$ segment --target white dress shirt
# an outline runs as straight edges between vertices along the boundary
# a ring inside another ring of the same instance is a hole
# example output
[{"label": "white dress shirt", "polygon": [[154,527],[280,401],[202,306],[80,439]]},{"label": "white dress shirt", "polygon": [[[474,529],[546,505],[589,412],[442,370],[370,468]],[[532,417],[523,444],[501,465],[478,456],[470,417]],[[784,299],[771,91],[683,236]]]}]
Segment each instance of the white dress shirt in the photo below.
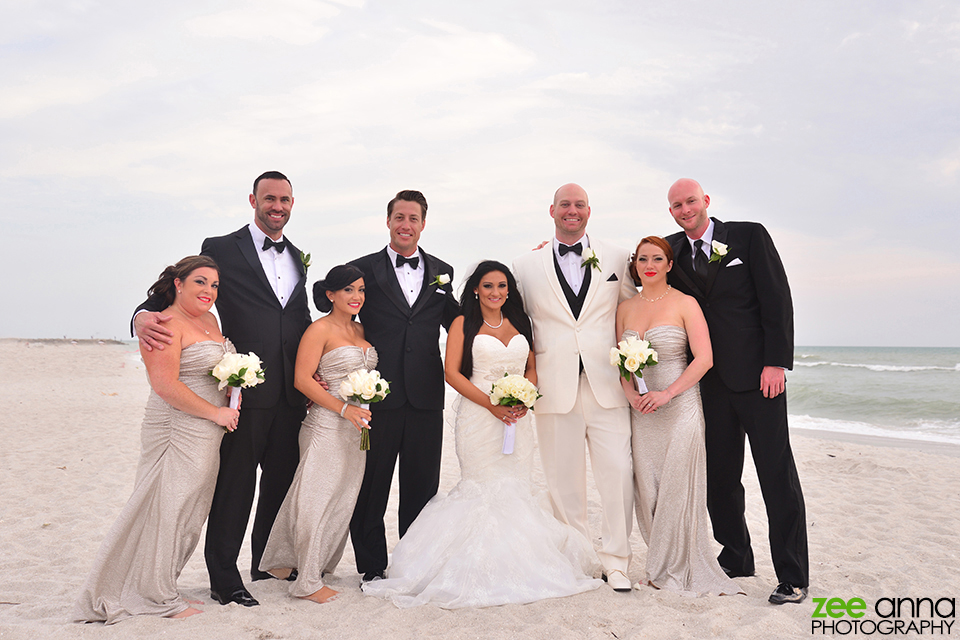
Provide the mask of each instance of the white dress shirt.
[{"label": "white dress shirt", "polygon": [[425,271],[425,262],[424,257],[419,249],[409,258],[418,257],[420,262],[415,270],[410,264],[406,263],[399,267],[396,267],[396,259],[399,254],[388,245],[387,252],[391,267],[393,267],[400,287],[411,309],[421,293]]},{"label": "white dress shirt", "polygon": [[[583,265],[583,257],[573,252],[567,252],[566,255],[561,256],[559,252],[560,241],[555,237],[553,239],[553,251],[561,270],[565,278],[575,295],[579,296],[583,281],[585,272],[585,268]],[[581,243],[584,250],[590,246],[588,236],[584,235],[578,240],[571,244]]]},{"label": "white dress shirt", "polygon": [[[299,255],[292,255],[296,252],[287,247],[281,254],[274,246],[266,250],[262,250],[266,236],[254,222],[248,225],[251,234],[252,240],[267,280],[282,306],[286,305],[292,294],[294,289],[300,278],[300,274],[297,264],[300,259]],[[283,236],[281,235],[279,242],[283,242]]]},{"label": "white dress shirt", "polygon": [[[714,221],[710,219],[707,229],[699,239],[703,241],[701,247],[701,251],[707,256],[708,261],[712,254],[712,241],[715,225]],[[691,248],[691,253],[694,267],[695,269],[695,255],[696,249],[695,244],[696,240],[686,236]]]}]

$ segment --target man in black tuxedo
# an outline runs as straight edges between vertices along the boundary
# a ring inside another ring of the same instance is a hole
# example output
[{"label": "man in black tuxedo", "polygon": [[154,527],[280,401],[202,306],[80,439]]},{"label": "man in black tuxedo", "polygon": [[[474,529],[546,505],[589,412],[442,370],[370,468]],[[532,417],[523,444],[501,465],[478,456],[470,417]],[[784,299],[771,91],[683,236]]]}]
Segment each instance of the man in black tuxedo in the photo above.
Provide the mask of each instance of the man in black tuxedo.
[{"label": "man in black tuxedo", "polygon": [[[264,383],[244,391],[238,429],[222,439],[220,469],[208,523],[204,552],[211,583],[211,596],[223,605],[233,601],[248,607],[259,604],[246,589],[236,565],[256,490],[256,467],[261,467],[260,493],[251,539],[252,558],[251,577],[256,580],[272,577],[259,571],[259,563],[272,526],[299,463],[298,433],[305,414],[305,398],[294,388],[294,370],[299,340],[311,322],[305,286],[307,274],[298,250],[281,232],[289,219],[294,200],[290,181],[280,172],[266,172],[256,179],[249,200],[255,212],[254,222],[228,235],[204,239],[201,254],[213,258],[220,268],[220,286],[216,303],[223,331],[240,353],[255,352],[262,360],[266,374]],[[148,348],[162,348],[170,334],[161,323],[168,318],[143,305],[134,320],[136,333]]]},{"label": "man in black tuxedo", "polygon": [[671,286],[698,299],[709,327],[714,354],[714,366],[699,382],[706,423],[707,482],[708,506],[716,540],[724,546],[718,562],[733,577],[754,575],[754,559],[745,519],[744,489],[741,483],[745,433],[749,440],[768,517],[770,548],[779,585],[768,600],[773,603],[800,602],[807,596],[808,562],[804,500],[789,440],[785,387],[785,369],[792,369],[794,347],[792,298],[783,265],[768,232],[761,224],[746,222],[722,222],[706,215],[710,199],[695,180],[680,179],[670,188],[668,198],[671,214],[684,231],[667,237],[675,253],[675,265],[668,276]]},{"label": "man in black tuxedo", "polygon": [[387,564],[387,546],[383,521],[395,466],[399,457],[400,502],[399,507],[399,533],[401,537],[439,487],[444,399],[444,375],[439,346],[440,325],[447,329],[460,310],[452,292],[453,268],[417,247],[424,225],[428,203],[419,191],[401,191],[387,204],[387,224],[390,234],[390,244],[382,250],[350,262],[364,272],[367,299],[359,314],[368,341],[375,347],[379,356],[378,371],[390,384],[391,392],[384,401],[371,405],[370,444],[363,481],[350,527],[358,571],[365,582],[383,577]]}]

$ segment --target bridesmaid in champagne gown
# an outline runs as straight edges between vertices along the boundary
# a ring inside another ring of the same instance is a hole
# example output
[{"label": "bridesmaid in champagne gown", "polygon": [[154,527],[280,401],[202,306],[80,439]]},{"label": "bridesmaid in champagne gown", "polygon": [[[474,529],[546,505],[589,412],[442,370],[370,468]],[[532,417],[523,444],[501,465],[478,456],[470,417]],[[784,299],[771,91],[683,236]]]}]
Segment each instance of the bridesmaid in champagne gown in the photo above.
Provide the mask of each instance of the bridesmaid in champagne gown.
[{"label": "bridesmaid in champagne gown", "polygon": [[173,344],[162,351],[141,351],[152,387],[141,430],[141,452],[133,493],[104,540],[75,607],[74,620],[80,622],[104,621],[108,625],[139,614],[181,618],[201,612],[189,606],[177,590],[177,579],[195,549],[212,501],[219,464],[219,446],[225,430],[235,430],[239,412],[226,406],[227,395],[209,373],[227,352],[235,352],[232,345],[221,335],[215,317],[208,311],[216,299],[219,275],[216,265],[210,258],[193,255],[166,269],[148,293],[167,304],[163,313],[172,317],[168,325],[173,332]]},{"label": "bridesmaid in champagne gown", "polygon": [[[346,402],[339,394],[340,383],[351,373],[360,369],[373,370],[377,363],[377,352],[364,338],[363,327],[353,319],[363,305],[365,288],[361,270],[349,265],[333,267],[324,280],[314,284],[314,300],[319,310],[330,314],[313,322],[302,337],[297,356],[295,386],[313,402],[300,430],[300,461],[294,478],[272,528],[259,569],[286,580],[296,568],[297,575],[290,589],[290,595],[323,604],[334,600],[339,593],[324,584],[323,577],[336,569],[345,547],[350,522],[364,474],[366,452],[360,450],[360,430],[371,417],[370,411]],[[316,377],[325,382],[329,389],[322,388]]]},{"label": "bridesmaid in champagne gown", "polygon": [[[630,337],[646,339],[658,355],[658,363],[643,370],[642,380],[649,391],[641,395],[632,381],[621,380],[626,395],[631,404],[632,444],[634,462],[636,510],[640,531],[648,547],[646,561],[646,581],[651,586],[690,595],[743,593],[735,582],[724,574],[714,554],[706,505],[706,471],[703,416],[698,381],[712,365],[712,353],[707,326],[697,301],[666,285],[666,275],[673,265],[673,254],[669,243],[658,237],[647,237],[639,242],[630,271],[642,289],[639,295],[620,304],[617,315],[617,332],[624,339]],[[688,346],[694,357],[687,363]]]}]

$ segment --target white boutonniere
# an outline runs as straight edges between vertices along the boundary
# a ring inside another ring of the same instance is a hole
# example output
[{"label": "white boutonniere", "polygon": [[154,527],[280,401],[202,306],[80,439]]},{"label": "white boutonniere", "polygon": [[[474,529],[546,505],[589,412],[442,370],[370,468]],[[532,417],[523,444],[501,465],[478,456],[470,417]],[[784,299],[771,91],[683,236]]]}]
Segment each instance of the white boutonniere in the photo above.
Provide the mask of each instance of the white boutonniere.
[{"label": "white boutonniere", "polygon": [[300,251],[300,259],[302,264],[304,268],[304,273],[306,274],[308,269],[312,265],[311,258],[311,254]]},{"label": "white boutonniere", "polygon": [[711,242],[712,252],[708,262],[711,263],[720,261],[724,257],[726,256],[729,250],[728,246],[715,240]]},{"label": "white boutonniere", "polygon": [[581,256],[582,259],[581,266],[589,266],[599,271],[601,271],[598,258],[593,249],[588,247],[583,249]]},{"label": "white boutonniere", "polygon": [[432,285],[436,285],[441,287],[446,285],[450,283],[451,279],[449,274],[444,273],[436,276],[431,282]]}]

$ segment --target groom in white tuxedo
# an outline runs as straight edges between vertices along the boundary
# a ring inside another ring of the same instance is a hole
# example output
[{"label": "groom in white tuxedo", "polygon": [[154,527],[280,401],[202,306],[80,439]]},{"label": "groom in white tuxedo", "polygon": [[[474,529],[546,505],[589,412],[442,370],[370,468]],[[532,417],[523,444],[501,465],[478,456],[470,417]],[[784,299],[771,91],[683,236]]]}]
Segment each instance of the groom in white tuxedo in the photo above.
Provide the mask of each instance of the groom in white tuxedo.
[{"label": "groom in white tuxedo", "polygon": [[633,482],[629,409],[618,379],[618,369],[609,363],[609,350],[616,345],[615,319],[618,303],[637,294],[628,272],[629,252],[585,235],[590,209],[587,193],[578,184],[566,184],[556,191],[550,213],[557,231],[549,246],[516,258],[513,267],[532,324],[540,390],[543,396],[536,404],[536,422],[541,457],[555,515],[591,540],[587,516],[585,445],[589,447],[593,471],[602,506],[602,545],[599,555],[608,584],[617,591],[630,591],[631,584],[627,574],[631,553],[629,540],[633,516]]}]

